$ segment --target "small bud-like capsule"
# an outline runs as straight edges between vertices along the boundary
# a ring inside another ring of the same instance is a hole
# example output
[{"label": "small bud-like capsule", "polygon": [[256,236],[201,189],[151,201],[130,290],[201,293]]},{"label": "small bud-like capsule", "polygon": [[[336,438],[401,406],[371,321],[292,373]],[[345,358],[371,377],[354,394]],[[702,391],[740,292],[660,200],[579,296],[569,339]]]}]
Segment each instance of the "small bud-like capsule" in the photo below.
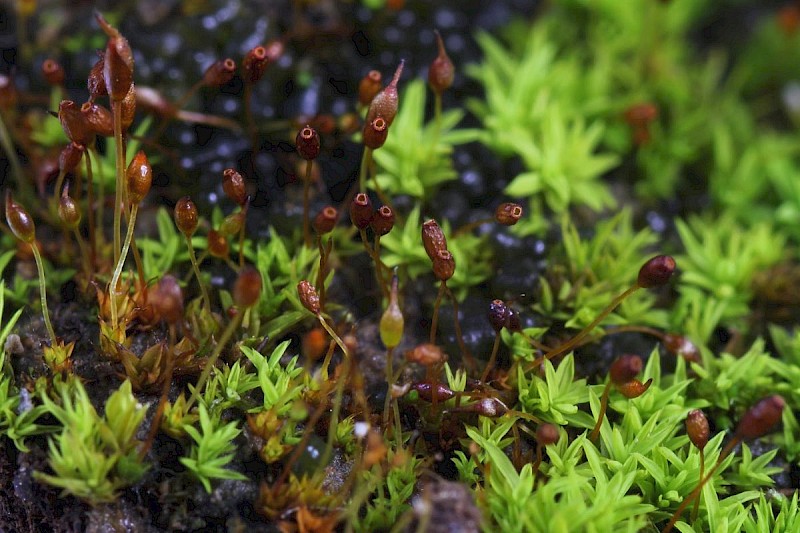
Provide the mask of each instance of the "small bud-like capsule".
[{"label": "small bud-like capsule", "polygon": [[209,230],[207,237],[207,247],[209,254],[216,258],[223,259],[227,258],[229,254],[229,246],[227,238],[222,233],[215,230]]},{"label": "small bud-like capsule", "polygon": [[225,85],[231,81],[235,73],[236,67],[234,60],[230,58],[227,58],[223,60],[217,60],[208,67],[204,73],[202,80],[203,85],[211,87],[219,87]]},{"label": "small bud-like capsule", "polygon": [[702,451],[708,442],[710,434],[709,424],[707,418],[701,410],[693,410],[688,413],[685,423],[687,434],[695,447]]},{"label": "small bud-like capsule", "polygon": [[491,325],[497,334],[504,328],[508,326],[509,318],[513,311],[505,304],[505,302],[499,299],[495,299],[490,303],[489,308],[488,317]]},{"label": "small bud-like capsule", "polygon": [[263,76],[267,66],[267,52],[265,47],[261,46],[257,46],[246,53],[242,62],[243,78],[246,83],[254,84],[260,80]]},{"label": "small bud-like capsule", "polygon": [[548,423],[543,423],[538,426],[535,434],[535,438],[539,446],[548,446],[557,443],[559,439],[559,433],[558,428],[556,425]]},{"label": "small bud-like capsule", "polygon": [[148,301],[154,308],[160,318],[169,324],[174,324],[179,322],[183,318],[184,304],[183,293],[178,281],[174,276],[167,274],[162,277],[154,288],[149,291],[148,296]]},{"label": "small bud-like capsule", "polygon": [[466,406],[464,410],[477,413],[479,415],[491,418],[496,418],[506,414],[509,410],[507,406],[502,401],[497,398],[491,397],[480,399],[479,402]]},{"label": "small bud-like capsule", "polygon": [[372,121],[365,124],[363,132],[363,141],[365,146],[374,150],[383,146],[388,138],[388,122],[381,116],[377,116]]},{"label": "small bud-like capsule", "polygon": [[198,211],[196,206],[189,196],[185,196],[176,203],[174,210],[174,217],[175,223],[179,230],[187,237],[192,237],[198,226]]},{"label": "small bud-like capsule", "polygon": [[519,221],[523,214],[523,209],[519,204],[507,202],[498,206],[495,212],[495,220],[500,224],[506,226],[513,226]]},{"label": "small bud-like capsule", "polygon": [[383,205],[375,212],[370,222],[370,226],[376,236],[383,236],[389,233],[393,228],[395,221],[395,216],[393,210],[388,205]]},{"label": "small bud-like capsule", "polygon": [[220,225],[220,231],[227,235],[235,235],[239,233],[244,226],[246,217],[246,214],[244,210],[239,210],[225,217]]},{"label": "small bud-like capsule", "polygon": [[245,182],[243,176],[238,172],[231,168],[223,170],[223,190],[227,196],[240,206],[243,206],[247,201],[247,196]]},{"label": "small bud-like capsule", "polygon": [[382,88],[382,77],[380,72],[376,70],[370,70],[359,83],[358,96],[359,104],[363,106],[369,105]]},{"label": "small bud-like capsule", "polygon": [[612,364],[609,372],[610,380],[617,386],[622,385],[631,381],[641,372],[643,365],[642,359],[637,355],[626,354],[616,359]]},{"label": "small bud-like capsule", "polygon": [[306,126],[299,131],[295,139],[297,151],[301,158],[311,161],[317,158],[320,152],[320,137],[316,130],[307,124]]},{"label": "small bud-like capsule", "polygon": [[104,77],[104,55],[100,54],[99,60],[95,63],[90,72],[87,79],[87,85],[90,97],[90,102],[94,101],[99,97],[108,95]]},{"label": "small bud-like capsule", "polygon": [[438,49],[438,54],[432,63],[429,68],[428,77],[429,84],[434,93],[441,95],[447,89],[452,86],[454,75],[454,66],[446,52],[443,40],[438,31],[435,31]]},{"label": "small bud-like capsule", "polygon": [[127,131],[130,127],[135,117],[137,93],[134,83],[131,83],[128,92],[120,102],[122,131]]},{"label": "small bud-like capsule", "polygon": [[634,379],[626,383],[617,386],[617,388],[622,395],[629,399],[637,398],[638,397],[645,393],[652,383],[652,378],[647,381],[648,382],[643,383],[637,379]]},{"label": "small bud-like capsule", "polygon": [[358,193],[351,202],[350,211],[351,222],[360,230],[364,230],[370,225],[374,212],[369,196],[365,193]]},{"label": "small bud-like capsule", "polygon": [[700,362],[701,360],[700,352],[697,346],[687,338],[681,335],[668,333],[663,336],[663,343],[666,349],[671,353],[683,357],[686,361],[693,362]]},{"label": "small bud-like capsule", "polygon": [[419,364],[426,367],[430,367],[447,361],[447,354],[437,345],[429,343],[425,343],[417,346],[412,350],[406,352],[405,357],[407,361]]},{"label": "small bud-like capsule", "polygon": [[307,332],[303,337],[301,342],[303,354],[312,361],[316,361],[322,358],[325,354],[330,342],[330,338],[324,328],[320,327],[316,327]]},{"label": "small bud-like capsule", "polygon": [[635,104],[626,109],[624,113],[624,117],[626,121],[631,127],[638,128],[645,128],[659,116],[658,108],[652,103],[646,102]]},{"label": "small bud-like capsule", "polygon": [[366,118],[366,123],[370,124],[379,116],[385,120],[387,127],[391,125],[398,111],[399,98],[397,88],[397,84],[402,73],[405,61],[401,61],[395,73],[391,82],[373,98],[370,104]]},{"label": "small bud-like capsule", "polygon": [[8,225],[16,237],[18,239],[29,244],[33,243],[35,239],[35,226],[33,220],[24,208],[19,204],[13,201],[10,190],[6,190],[5,204],[6,220]]},{"label": "small bud-like capsule", "polygon": [[85,146],[89,144],[94,135],[92,130],[80,110],[80,108],[74,101],[68,100],[64,100],[59,103],[58,118],[65,133],[72,142]]},{"label": "small bud-like capsule", "polygon": [[253,266],[247,266],[241,270],[234,284],[232,293],[234,302],[241,309],[249,308],[255,305],[259,300],[262,287],[262,279],[260,273]]},{"label": "small bud-like capsule", "polygon": [[447,243],[443,232],[435,220],[431,219],[423,223],[421,232],[423,245],[428,256],[432,261],[436,256],[439,250],[447,250]]},{"label": "small bud-like capsule", "polygon": [[48,84],[52,86],[58,86],[63,84],[65,77],[65,73],[63,67],[56,60],[50,59],[46,59],[42,65],[42,74]]},{"label": "small bud-like capsule", "polygon": [[399,344],[403,334],[404,326],[404,318],[398,304],[398,278],[394,275],[392,283],[392,287],[389,298],[389,303],[381,318],[379,326],[379,334],[384,345],[388,348],[394,348]]},{"label": "small bud-like capsule", "polygon": [[127,40],[96,11],[96,18],[101,27],[109,38],[104,56],[103,73],[106,88],[112,101],[122,101],[128,93],[133,80],[133,74],[134,62],[133,55]]},{"label": "small bud-like capsule", "polygon": [[661,286],[666,284],[674,272],[676,265],[674,258],[667,255],[659,255],[648,260],[641,268],[638,274],[637,285],[642,288],[651,288]]},{"label": "small bud-like capsule", "polygon": [[312,314],[319,315],[321,311],[321,306],[319,296],[316,289],[312,284],[305,280],[303,280],[297,284],[297,289],[300,300],[305,309],[312,313]]},{"label": "small bud-like capsule", "polygon": [[79,225],[81,220],[81,212],[79,207],[72,197],[69,196],[69,184],[64,186],[59,203],[58,210],[59,218],[67,229],[72,230],[76,229]]},{"label": "small bud-like capsule", "polygon": [[327,206],[319,213],[318,213],[313,222],[313,228],[318,235],[323,235],[331,232],[334,228],[338,219],[338,211],[333,207]]},{"label": "small bud-like capsule", "polygon": [[749,440],[759,438],[771,432],[780,421],[785,404],[784,399],[779,395],[772,395],[761,400],[749,409],[742,418],[736,428],[736,436],[740,438]]},{"label": "small bud-like capsule", "polygon": [[419,398],[429,402],[433,401],[435,395],[437,402],[443,402],[455,396],[455,393],[444,384],[438,383],[434,386],[431,382],[419,382],[410,385],[410,390],[418,393]]},{"label": "small bud-like capsule", "polygon": [[435,277],[440,281],[446,281],[452,278],[456,267],[453,255],[447,250],[440,250],[434,258],[432,262],[432,269]]},{"label": "small bud-like capsule", "polygon": [[74,142],[70,142],[61,152],[59,158],[59,171],[65,173],[70,173],[77,167],[81,160],[86,149],[84,145],[77,144]]},{"label": "small bud-like capsule", "polygon": [[138,205],[142,201],[149,191],[152,183],[152,169],[146,156],[141,149],[134,157],[128,167],[126,173],[128,198],[133,205]]},{"label": "small bud-like capsule", "polygon": [[101,136],[110,137],[114,135],[113,124],[113,115],[109,110],[101,105],[88,102],[81,105],[80,110],[85,120],[94,133]]}]

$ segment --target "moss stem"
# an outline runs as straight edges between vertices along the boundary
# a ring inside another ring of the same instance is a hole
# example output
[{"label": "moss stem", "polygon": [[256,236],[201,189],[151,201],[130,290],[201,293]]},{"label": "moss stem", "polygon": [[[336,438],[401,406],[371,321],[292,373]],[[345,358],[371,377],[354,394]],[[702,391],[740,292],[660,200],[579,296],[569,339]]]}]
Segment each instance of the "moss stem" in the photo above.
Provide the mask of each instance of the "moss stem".
[{"label": "moss stem", "polygon": [[51,322],[47,305],[45,276],[43,262],[35,240],[31,245],[32,250],[37,267],[39,280],[40,300],[42,309],[43,317],[48,334],[51,340],[51,346],[55,347],[57,343],[56,336]]}]

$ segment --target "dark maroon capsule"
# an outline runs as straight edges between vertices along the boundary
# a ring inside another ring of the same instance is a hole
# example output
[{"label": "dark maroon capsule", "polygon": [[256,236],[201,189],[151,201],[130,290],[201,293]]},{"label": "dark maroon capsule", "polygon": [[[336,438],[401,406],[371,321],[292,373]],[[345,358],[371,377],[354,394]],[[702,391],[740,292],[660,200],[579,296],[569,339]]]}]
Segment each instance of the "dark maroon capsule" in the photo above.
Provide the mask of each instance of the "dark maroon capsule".
[{"label": "dark maroon capsule", "polygon": [[435,394],[437,402],[443,402],[455,396],[455,393],[444,384],[438,383],[434,386],[431,382],[419,382],[411,385],[409,389],[418,392],[420,398],[431,403]]},{"label": "dark maroon capsule", "polygon": [[541,446],[545,446],[557,443],[559,439],[559,432],[556,425],[548,423],[538,425],[535,436],[537,443]]},{"label": "dark maroon capsule", "polygon": [[771,432],[780,421],[785,404],[785,400],[779,395],[773,395],[763,399],[758,402],[747,411],[737,426],[736,430],[736,434],[739,438],[748,440],[759,438]]},{"label": "dark maroon capsule", "polygon": [[364,145],[373,150],[382,147],[385,143],[388,136],[388,122],[382,116],[378,116],[371,121],[365,124],[363,132],[363,139]]},{"label": "dark maroon capsule", "polygon": [[320,137],[317,131],[309,125],[307,125],[299,131],[295,139],[297,152],[304,160],[313,160],[317,158],[320,152]]},{"label": "dark maroon capsule", "polygon": [[688,414],[685,422],[687,433],[691,442],[700,450],[703,450],[708,442],[710,434],[709,426],[707,418],[701,410],[691,410]]},{"label": "dark maroon capsule", "polygon": [[379,236],[383,236],[389,233],[393,229],[395,221],[395,216],[391,207],[384,205],[379,208],[374,214],[370,222],[370,226],[374,233]]},{"label": "dark maroon capsule", "polygon": [[616,385],[623,385],[633,380],[641,372],[643,365],[642,359],[637,355],[626,354],[616,359],[612,364],[609,373],[611,381]]},{"label": "dark maroon capsule", "polygon": [[327,206],[316,216],[313,222],[313,227],[316,233],[320,235],[330,233],[334,228],[338,219],[338,212],[333,206]]},{"label": "dark maroon capsule", "polygon": [[665,285],[675,271],[676,265],[674,258],[667,255],[659,255],[647,261],[641,268],[638,275],[637,282],[638,286],[642,288],[650,288]]},{"label": "dark maroon capsule", "polygon": [[359,230],[363,230],[369,227],[374,213],[372,205],[368,195],[365,193],[358,193],[351,203],[350,210],[350,216],[353,223]]},{"label": "dark maroon capsule", "polygon": [[202,80],[203,84],[210,87],[219,87],[225,85],[232,80],[235,73],[236,67],[234,60],[230,58],[216,61],[209,66],[204,73]]}]

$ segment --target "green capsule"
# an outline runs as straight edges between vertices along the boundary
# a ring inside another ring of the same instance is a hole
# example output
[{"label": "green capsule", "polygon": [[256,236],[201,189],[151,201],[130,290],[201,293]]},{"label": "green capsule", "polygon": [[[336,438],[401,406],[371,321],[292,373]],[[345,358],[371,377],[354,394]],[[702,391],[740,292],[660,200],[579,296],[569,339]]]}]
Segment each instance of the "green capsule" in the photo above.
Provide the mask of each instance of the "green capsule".
[{"label": "green capsule", "polygon": [[402,337],[404,326],[404,319],[397,302],[398,282],[396,274],[393,278],[392,287],[389,299],[389,304],[380,321],[379,332],[382,341],[387,348],[394,348],[399,344]]}]

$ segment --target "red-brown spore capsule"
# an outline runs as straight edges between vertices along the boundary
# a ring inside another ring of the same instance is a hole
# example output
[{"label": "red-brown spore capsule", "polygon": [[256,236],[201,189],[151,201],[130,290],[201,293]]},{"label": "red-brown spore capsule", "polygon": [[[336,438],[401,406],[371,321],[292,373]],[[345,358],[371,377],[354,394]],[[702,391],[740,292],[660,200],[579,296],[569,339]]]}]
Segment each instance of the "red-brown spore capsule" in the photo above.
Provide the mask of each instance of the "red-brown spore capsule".
[{"label": "red-brown spore capsule", "polygon": [[388,205],[383,205],[375,212],[370,223],[370,227],[377,236],[383,236],[389,233],[393,229],[395,221],[395,215],[393,210]]},{"label": "red-brown spore capsule", "polygon": [[523,215],[523,209],[519,204],[509,202],[499,205],[495,212],[495,220],[500,224],[506,226],[513,226],[520,220]]},{"label": "red-brown spore capsule", "polygon": [[80,109],[81,113],[91,129],[95,134],[107,137],[113,136],[113,117],[110,111],[101,105],[89,102],[85,102]]},{"label": "red-brown spore capsule", "polygon": [[443,402],[455,396],[453,391],[443,384],[439,383],[435,385],[429,382],[419,382],[411,385],[409,389],[417,392],[420,398],[428,402],[432,402],[435,395],[437,402]]},{"label": "red-brown spore capsule", "polygon": [[359,87],[358,96],[359,102],[362,106],[366,106],[370,104],[375,96],[381,91],[382,85],[382,77],[380,72],[376,70],[370,70],[359,83]]},{"label": "red-brown spore capsule", "polygon": [[407,361],[419,364],[423,366],[428,367],[442,363],[447,361],[447,354],[437,345],[429,343],[425,343],[417,346],[413,349],[406,352],[405,357]]},{"label": "red-brown spore capsule", "polygon": [[559,432],[556,425],[548,423],[543,423],[538,426],[535,435],[537,443],[541,446],[548,446],[557,443],[559,439]]},{"label": "red-brown spore capsule", "polygon": [[268,65],[267,56],[267,49],[263,46],[258,46],[251,49],[245,56],[242,63],[243,76],[246,83],[254,84],[259,81],[263,76]]},{"label": "red-brown spore capsule", "polygon": [[162,277],[154,288],[150,290],[148,297],[148,301],[153,305],[160,318],[169,324],[174,324],[179,322],[183,318],[184,304],[183,293],[178,281],[174,276],[167,274]]},{"label": "red-brown spore capsule", "polygon": [[365,193],[358,193],[351,202],[350,211],[351,222],[360,230],[364,230],[370,225],[374,212],[369,196]]},{"label": "red-brown spore capsule", "polygon": [[323,235],[331,232],[334,228],[338,219],[338,212],[333,206],[327,206],[319,213],[318,213],[313,222],[313,227],[316,233],[320,235]]},{"label": "red-brown spore capsule", "polygon": [[16,237],[21,241],[31,244],[35,241],[35,226],[33,220],[24,208],[19,204],[13,201],[10,190],[7,190],[5,200],[6,222]]},{"label": "red-brown spore capsule", "polygon": [[637,398],[646,392],[646,391],[651,385],[653,381],[651,377],[647,382],[643,383],[637,379],[634,379],[624,384],[617,385],[617,388],[622,395],[629,399]]},{"label": "red-brown spore capsule", "polygon": [[69,196],[69,187],[67,183],[62,192],[58,207],[59,218],[67,229],[72,230],[78,228],[81,220],[81,212],[79,207],[72,197]]},{"label": "red-brown spore capsule", "polygon": [[192,237],[198,226],[198,211],[196,206],[189,196],[185,196],[176,203],[174,210],[174,218],[177,228],[187,237]]},{"label": "red-brown spore capsule", "polygon": [[231,81],[235,75],[236,67],[234,60],[230,58],[227,58],[222,60],[218,60],[211,64],[206,70],[203,75],[202,81],[203,85],[210,87],[219,87],[225,85]]},{"label": "red-brown spore capsule", "polygon": [[380,116],[384,118],[387,124],[387,127],[391,125],[398,111],[399,99],[397,84],[402,74],[405,61],[401,61],[395,72],[392,81],[371,100],[366,119],[366,123],[371,123],[376,117]]},{"label": "red-brown spore capsule", "polygon": [[96,13],[96,19],[109,38],[104,56],[103,71],[103,76],[108,94],[113,101],[122,101],[128,93],[133,82],[133,74],[134,62],[133,55],[127,40],[98,13]]},{"label": "red-brown spore capsule", "polygon": [[609,373],[611,381],[616,385],[621,385],[629,382],[638,376],[642,369],[643,365],[642,359],[637,355],[626,354],[616,359],[612,364]]},{"label": "red-brown spore capsule", "polygon": [[710,432],[708,421],[702,410],[693,410],[688,413],[685,423],[687,434],[690,440],[697,449],[703,450],[708,443]]},{"label": "red-brown spore capsule", "polygon": [[435,277],[440,281],[448,281],[454,274],[455,268],[456,266],[454,256],[447,250],[440,250],[432,261],[432,269]]},{"label": "red-brown spore capsule", "polygon": [[296,147],[298,154],[302,158],[309,161],[317,158],[320,152],[320,137],[316,130],[307,124],[306,126],[299,131],[296,137]]},{"label": "red-brown spore capsule", "polygon": [[65,73],[63,68],[60,63],[52,59],[46,59],[42,65],[42,74],[48,84],[52,86],[58,86],[63,84],[65,77]]},{"label": "red-brown spore capsule", "polygon": [[74,101],[68,100],[62,100],[59,105],[58,118],[65,133],[72,142],[85,146],[89,145],[94,136],[94,132],[86,120],[79,107]]},{"label": "red-brown spore capsule", "polygon": [[299,282],[297,288],[299,298],[304,308],[313,314],[319,315],[321,311],[321,305],[318,293],[316,289],[312,284],[305,280]]},{"label": "red-brown spore capsule", "polygon": [[388,122],[381,116],[377,116],[372,121],[365,124],[363,132],[363,141],[365,146],[374,150],[383,146],[388,138]]},{"label": "red-brown spore capsule", "polygon": [[435,32],[438,50],[438,54],[432,63],[429,68],[428,77],[429,84],[434,93],[441,95],[446,90],[452,86],[455,70],[452,62],[446,52],[443,40],[438,31]]},{"label": "red-brown spore capsule", "polygon": [[243,206],[247,201],[246,185],[243,176],[238,172],[231,168],[223,170],[223,190],[227,196],[240,206]]},{"label": "red-brown spore capsule", "polygon": [[443,232],[438,224],[435,220],[431,219],[423,223],[421,232],[423,245],[426,252],[430,259],[432,260],[437,256],[438,251],[447,249],[447,243]]},{"label": "red-brown spore capsule", "polygon": [[262,287],[262,278],[258,270],[251,266],[247,266],[241,270],[234,284],[232,295],[235,304],[240,308],[249,308],[255,305],[259,300]]},{"label": "red-brown spore capsule", "polygon": [[736,428],[736,436],[742,439],[749,440],[759,438],[771,432],[780,421],[785,404],[784,399],[779,395],[772,395],[761,400],[749,409],[742,418]]},{"label": "red-brown spore capsule", "polygon": [[213,257],[221,259],[227,258],[229,254],[229,244],[227,239],[224,234],[215,230],[210,230],[207,235],[208,251]]},{"label": "red-brown spore capsule", "polygon": [[640,288],[651,288],[665,285],[669,280],[676,268],[676,263],[673,257],[666,255],[659,255],[648,260],[641,268],[638,274],[637,283]]},{"label": "red-brown spore capsule", "polygon": [[137,205],[142,201],[149,191],[152,183],[152,169],[144,152],[140,150],[134,157],[126,170],[126,174],[128,197],[132,204]]},{"label": "red-brown spore capsule", "polygon": [[68,173],[73,172],[80,162],[86,149],[84,145],[81,145],[71,141],[61,152],[59,156],[59,169],[61,172]]},{"label": "red-brown spore capsule", "polygon": [[101,52],[100,58],[93,66],[87,78],[87,86],[89,93],[91,102],[95,101],[98,97],[107,96],[108,94],[103,73],[104,71],[104,56]]}]

